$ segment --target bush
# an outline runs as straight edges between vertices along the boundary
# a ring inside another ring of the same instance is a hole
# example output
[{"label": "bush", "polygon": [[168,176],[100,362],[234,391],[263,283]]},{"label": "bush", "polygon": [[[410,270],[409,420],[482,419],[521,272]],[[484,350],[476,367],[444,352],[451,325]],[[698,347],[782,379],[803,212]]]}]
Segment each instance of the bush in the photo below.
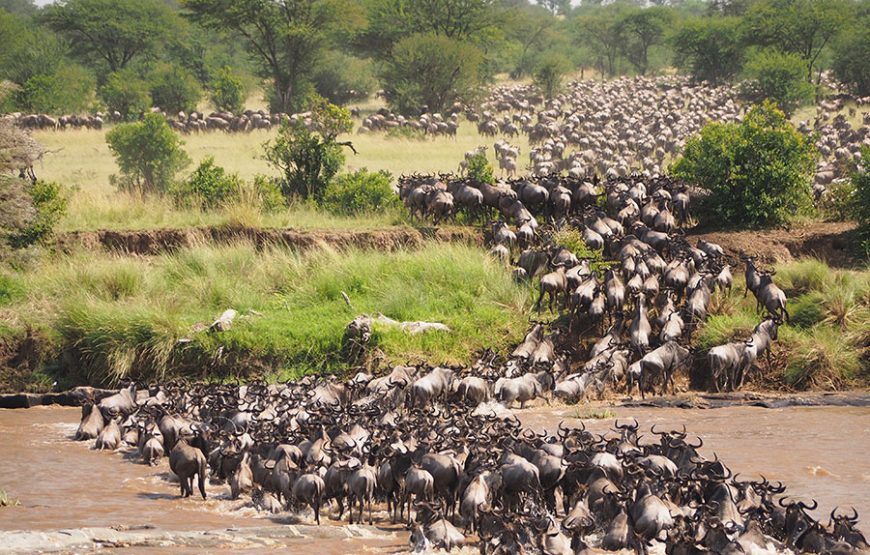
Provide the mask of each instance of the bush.
[{"label": "bush", "polygon": [[543,57],[536,65],[534,72],[534,84],[539,88],[546,98],[552,98],[559,92],[564,74],[570,70],[571,66],[570,61],[562,55],[556,54],[551,54]]},{"label": "bush", "polygon": [[83,67],[76,65],[65,64],[60,66],[54,74],[48,75],[38,75],[31,78],[24,84],[18,96],[26,110],[33,112],[58,114],[83,112],[91,104],[96,83],[92,74]]},{"label": "bush", "polygon": [[150,91],[153,104],[169,114],[175,114],[181,111],[189,112],[195,110],[198,102],[202,96],[202,91],[196,78],[190,71],[178,65],[166,63],[160,63],[149,73]]},{"label": "bush", "polygon": [[836,221],[843,221],[852,218],[855,207],[856,209],[855,196],[855,188],[851,181],[846,180],[844,181],[836,181],[828,186],[820,205],[821,210],[830,218]]},{"label": "bush", "polygon": [[241,78],[232,72],[230,68],[225,66],[217,72],[215,78],[211,84],[211,101],[215,108],[222,111],[228,111],[235,114],[239,113],[244,109],[245,91],[244,83]]},{"label": "bush", "polygon": [[112,181],[119,189],[147,193],[163,193],[167,191],[178,172],[190,163],[190,159],[182,149],[183,142],[171,129],[164,118],[158,114],[147,114],[140,122],[128,123],[119,125],[107,133],[106,139],[122,174],[120,178],[112,175]]},{"label": "bush", "polygon": [[467,174],[470,179],[479,184],[488,184],[493,185],[496,181],[493,168],[489,163],[486,155],[482,153],[477,153],[468,160]]},{"label": "bush", "polygon": [[118,112],[124,120],[134,119],[151,107],[151,99],[148,84],[134,72],[130,70],[123,70],[111,74],[104,85],[99,90],[100,97],[111,112]]},{"label": "bush", "polygon": [[833,64],[833,71],[838,80],[847,85],[856,96],[866,96],[870,95],[870,48],[870,17],[866,22],[845,33],[834,49]]},{"label": "bush", "polygon": [[806,80],[806,65],[803,59],[795,53],[784,53],[774,49],[756,50],[750,57],[746,64],[745,71],[748,81],[744,82],[742,88],[742,94],[756,103],[766,99],[773,102],[787,114],[791,114],[796,108],[813,100],[814,86]]},{"label": "bush", "polygon": [[341,215],[355,215],[367,212],[380,212],[399,206],[399,199],[391,185],[392,177],[390,173],[385,171],[369,172],[365,167],[353,173],[347,173],[339,176],[328,185],[323,197],[322,205],[330,212]]},{"label": "bush", "polygon": [[797,214],[811,207],[811,181],[815,167],[816,152],[811,139],[803,136],[787,122],[784,113],[768,102],[752,108],[741,123],[710,123],[703,128],[700,134],[687,142],[682,156],[672,168],[675,176],[708,189],[710,193],[702,207],[716,225],[757,227],[784,224]]},{"label": "bush", "polygon": [[250,190],[253,194],[262,210],[269,212],[273,212],[287,206],[286,200],[283,195],[279,184],[275,178],[260,175],[256,175],[249,190],[246,186],[245,191]]},{"label": "bush", "polygon": [[279,183],[283,194],[288,198],[295,196],[305,199],[321,200],[326,187],[344,163],[343,146],[336,141],[337,134],[349,132],[352,128],[352,122],[348,111],[320,99],[313,107],[311,114],[313,125],[310,131],[301,119],[295,123],[289,122],[283,123],[274,142],[265,143],[265,159],[281,172],[282,176]]},{"label": "bush", "polygon": [[392,49],[392,55],[385,64],[382,75],[387,100],[394,109],[404,114],[416,114],[425,106],[431,112],[441,112],[460,99],[467,99],[474,93],[479,81],[483,55],[474,45],[447,37],[428,34],[415,34],[398,41]]},{"label": "bush", "polygon": [[213,157],[209,156],[203,160],[192,174],[185,180],[172,187],[171,193],[177,206],[189,208],[194,207],[204,210],[216,208],[239,197],[241,182],[237,174],[227,174],[223,168],[215,164]]},{"label": "bush", "polygon": [[318,94],[337,105],[344,105],[350,102],[366,99],[375,90],[377,83],[374,77],[375,72],[372,62],[338,52],[334,52],[328,55],[318,66],[313,78],[314,87]]},{"label": "bush", "polygon": [[30,197],[35,214],[28,224],[10,236],[10,245],[16,249],[23,248],[41,242],[50,237],[55,226],[65,213],[68,203],[67,198],[63,195],[61,184],[47,181],[38,181],[34,183],[28,183],[24,186],[24,190]]}]

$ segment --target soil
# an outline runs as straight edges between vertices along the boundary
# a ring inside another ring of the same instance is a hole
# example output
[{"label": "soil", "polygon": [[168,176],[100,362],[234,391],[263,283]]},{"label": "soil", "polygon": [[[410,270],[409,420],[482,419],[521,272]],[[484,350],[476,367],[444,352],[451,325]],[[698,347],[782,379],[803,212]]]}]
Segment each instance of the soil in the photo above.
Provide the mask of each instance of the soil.
[{"label": "soil", "polygon": [[308,231],[292,229],[269,229],[219,226],[176,229],[138,230],[122,231],[110,230],[71,232],[60,234],[56,237],[56,248],[62,252],[68,252],[79,249],[102,249],[137,255],[155,255],[204,244],[217,243],[225,244],[240,241],[249,241],[258,248],[273,245],[307,250],[321,244],[337,248],[348,247],[370,248],[389,251],[421,245],[426,240],[436,240],[482,244],[482,238],[476,229],[455,227],[444,228],[406,227],[367,231]]},{"label": "soil", "polygon": [[787,263],[799,257],[816,257],[835,267],[856,267],[866,263],[859,251],[856,223],[850,222],[815,222],[810,224],[786,229],[753,230],[747,231],[716,231],[694,230],[687,232],[686,237],[694,246],[699,238],[721,245],[729,256],[735,258],[746,255],[756,256],[763,263]]}]

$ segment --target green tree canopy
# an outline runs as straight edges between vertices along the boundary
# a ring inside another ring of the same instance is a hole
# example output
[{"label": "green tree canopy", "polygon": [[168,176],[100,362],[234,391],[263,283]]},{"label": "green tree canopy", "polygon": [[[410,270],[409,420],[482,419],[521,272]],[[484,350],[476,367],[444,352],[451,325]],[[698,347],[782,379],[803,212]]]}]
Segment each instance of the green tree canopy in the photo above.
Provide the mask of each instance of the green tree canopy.
[{"label": "green tree canopy", "polygon": [[813,69],[822,52],[832,41],[848,22],[854,6],[846,0],[757,0],[747,11],[744,20],[748,40],[754,44],[775,48],[798,55],[805,62],[807,79],[812,79]]},{"label": "green tree canopy", "polygon": [[42,18],[51,28],[68,39],[73,52],[81,57],[84,61],[97,64],[104,63],[108,70],[113,72],[127,67],[132,61],[153,56],[163,43],[174,35],[179,19],[166,3],[160,0],[66,0],[46,7]]},{"label": "green tree canopy", "polygon": [[153,104],[168,113],[177,113],[181,111],[190,111],[195,110],[197,103],[202,96],[202,89],[192,72],[176,64],[161,62],[154,67],[149,74],[150,92]]},{"label": "green tree canopy", "polygon": [[243,41],[256,61],[260,76],[271,80],[273,85],[271,108],[276,111],[290,112],[303,106],[311,89],[310,80],[319,59],[332,33],[342,29],[349,15],[356,11],[354,5],[347,0],[183,0],[182,4],[194,21],[211,28],[224,31]]},{"label": "green tree canopy", "polygon": [[833,67],[835,76],[852,90],[858,96],[870,96],[870,17],[864,17],[859,24],[845,32],[834,48]]},{"label": "green tree canopy", "polygon": [[535,68],[534,75],[534,84],[539,88],[546,98],[552,98],[560,91],[564,75],[571,70],[571,65],[570,60],[559,54],[551,53],[542,56]]},{"label": "green tree canopy", "polygon": [[815,167],[816,152],[811,139],[800,134],[785,118],[785,114],[769,102],[753,107],[741,123],[708,123],[698,135],[687,142],[682,156],[672,167],[675,176],[709,190],[710,194],[703,203],[705,209],[714,224],[738,227],[758,227],[784,224],[801,211],[811,205],[811,182]]},{"label": "green tree canopy", "polygon": [[745,68],[745,73],[748,79],[743,85],[742,92],[752,100],[756,102],[766,99],[771,101],[789,115],[799,106],[812,101],[814,92],[814,86],[805,79],[803,60],[797,54],[781,52],[775,49],[760,49],[751,54]]},{"label": "green tree canopy", "polygon": [[716,84],[731,80],[739,73],[743,63],[744,51],[739,18],[722,16],[716,17],[690,18],[680,24],[669,39],[675,50],[675,62],[681,68],[689,71],[696,82],[705,81]]},{"label": "green tree canopy", "polygon": [[391,59],[385,62],[382,78],[388,102],[399,111],[406,114],[417,113],[425,105],[431,111],[442,111],[476,88],[479,82],[481,65],[483,56],[479,49],[468,43],[455,40],[448,37],[429,34],[417,34],[401,40],[393,49]]},{"label": "green tree canopy", "polygon": [[635,8],[621,16],[618,25],[622,36],[621,47],[626,58],[635,68],[639,74],[645,75],[649,67],[649,52],[651,47],[661,43],[666,28],[672,17],[671,11],[664,7]]}]

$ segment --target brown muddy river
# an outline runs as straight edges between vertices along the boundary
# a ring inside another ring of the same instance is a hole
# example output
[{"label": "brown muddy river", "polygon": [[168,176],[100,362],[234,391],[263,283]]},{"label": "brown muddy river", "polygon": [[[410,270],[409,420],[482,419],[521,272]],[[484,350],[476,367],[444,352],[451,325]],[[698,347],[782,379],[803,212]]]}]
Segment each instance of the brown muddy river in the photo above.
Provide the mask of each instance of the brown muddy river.
[{"label": "brown muddy river", "polygon": [[[43,407],[26,410],[0,410],[0,489],[21,502],[19,507],[0,508],[0,530],[52,530],[87,527],[152,526],[160,530],[204,530],[266,526],[295,522],[291,516],[259,516],[247,501],[230,501],[227,486],[209,485],[209,500],[178,498],[178,485],[172,481],[166,458],[158,468],[146,467],[122,452],[98,452],[90,449],[92,442],[71,442],[79,421],[80,409]],[[870,515],[870,408],[830,407],[797,407],[778,409],[735,407],[709,410],[611,408],[617,418],[638,418],[644,431],[653,424],[677,429],[685,423],[690,433],[704,437],[703,455],[710,457],[715,453],[744,478],[765,474],[768,479],[784,481],[790,495],[818,499],[817,516],[827,515],[834,506],[854,506],[865,519]],[[394,552],[406,545],[407,534],[402,531],[379,540],[344,539],[315,542],[320,554],[371,551]],[[538,407],[516,412],[525,425],[534,429],[554,429],[561,420],[576,423],[576,407]],[[613,424],[613,420],[584,420],[588,429],[601,433]],[[310,554],[313,542],[299,540],[289,551]]]}]

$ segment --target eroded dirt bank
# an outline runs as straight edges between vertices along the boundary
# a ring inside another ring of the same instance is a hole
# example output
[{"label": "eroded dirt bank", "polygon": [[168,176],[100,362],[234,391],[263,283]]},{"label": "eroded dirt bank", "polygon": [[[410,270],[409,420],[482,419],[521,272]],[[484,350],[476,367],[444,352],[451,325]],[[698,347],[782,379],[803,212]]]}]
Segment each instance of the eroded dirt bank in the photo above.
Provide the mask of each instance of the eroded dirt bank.
[{"label": "eroded dirt bank", "polygon": [[455,241],[482,245],[482,237],[476,229],[462,227],[428,228],[399,227],[379,230],[317,231],[306,231],[291,229],[261,229],[257,228],[220,226],[177,229],[137,230],[116,231],[112,230],[69,232],[58,234],[56,238],[56,248],[64,253],[77,249],[101,249],[139,255],[154,255],[204,244],[249,241],[258,248],[273,245],[302,249],[325,245],[338,248],[355,247],[392,251],[397,249],[418,246],[427,240]]}]

